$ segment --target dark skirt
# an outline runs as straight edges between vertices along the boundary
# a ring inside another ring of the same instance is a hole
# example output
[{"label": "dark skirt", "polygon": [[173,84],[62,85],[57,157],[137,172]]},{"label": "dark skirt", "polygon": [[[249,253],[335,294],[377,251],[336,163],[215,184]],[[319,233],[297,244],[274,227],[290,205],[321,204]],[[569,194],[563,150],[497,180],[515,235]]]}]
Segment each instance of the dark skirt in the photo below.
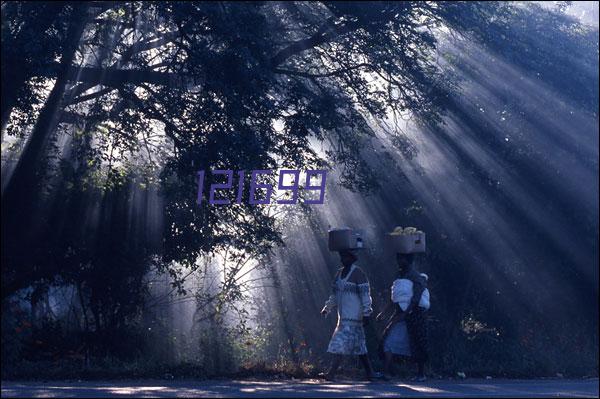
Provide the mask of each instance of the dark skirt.
[{"label": "dark skirt", "polygon": [[393,324],[388,330],[383,343],[383,351],[391,353],[395,355],[411,356],[410,341],[405,321],[401,320]]},{"label": "dark skirt", "polygon": [[425,362],[428,358],[427,328],[426,311],[418,307],[411,312],[412,313],[406,315],[405,319],[410,341],[411,354],[414,360],[418,362]]}]

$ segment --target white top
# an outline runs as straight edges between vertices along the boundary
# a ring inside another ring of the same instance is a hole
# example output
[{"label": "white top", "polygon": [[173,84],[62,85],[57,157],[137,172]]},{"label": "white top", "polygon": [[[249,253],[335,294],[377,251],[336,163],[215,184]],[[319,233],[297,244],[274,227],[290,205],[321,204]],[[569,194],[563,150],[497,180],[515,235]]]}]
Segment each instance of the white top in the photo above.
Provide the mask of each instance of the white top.
[{"label": "white top", "polygon": [[338,313],[338,324],[362,324],[362,317],[369,316],[372,312],[372,300],[370,294],[370,287],[368,282],[359,284],[348,281],[357,266],[353,264],[350,270],[344,278],[341,278],[341,272],[332,285],[332,292],[323,309],[328,313],[337,307]]},{"label": "white top", "polygon": [[[408,279],[396,279],[393,283],[391,293],[392,291],[391,298],[392,302],[397,303],[401,308],[404,312],[408,308],[413,294],[413,282]],[[425,309],[430,309],[430,296],[429,292],[427,288],[425,288],[420,299],[418,306]],[[428,279],[426,275],[422,274],[426,279]]]}]

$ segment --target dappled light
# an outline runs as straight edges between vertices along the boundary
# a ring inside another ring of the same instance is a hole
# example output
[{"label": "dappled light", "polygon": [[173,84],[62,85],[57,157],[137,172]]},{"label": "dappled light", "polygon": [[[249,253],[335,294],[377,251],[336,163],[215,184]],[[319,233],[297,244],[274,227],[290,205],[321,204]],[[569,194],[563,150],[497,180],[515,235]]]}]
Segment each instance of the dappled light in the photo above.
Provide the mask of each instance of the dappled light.
[{"label": "dappled light", "polygon": [[[327,344],[337,320],[319,314],[339,265],[339,256],[327,248],[327,230],[342,226],[363,229],[365,246],[357,261],[368,277],[375,314],[384,307],[398,270],[394,254],[384,248],[383,237],[396,226],[414,226],[427,233],[427,253],[418,259],[418,269],[428,274],[431,375],[487,377],[598,376],[598,44],[597,5],[484,2],[268,2],[264,3],[142,2],[2,2],[2,378],[159,378],[161,384],[34,384],[21,388],[36,396],[99,396],[248,395],[253,396],[346,395],[348,383],[240,381],[196,387],[172,379],[261,374],[312,377],[325,366]],[[387,383],[378,395],[461,395],[461,385]],[[467,387],[483,395],[553,392],[484,382]],[[383,363],[377,355],[382,325],[373,322],[366,328],[368,352],[377,369]],[[217,190],[225,205],[211,204],[209,187],[226,181],[215,170],[233,171],[232,189]],[[308,174],[325,170],[325,203],[317,205]],[[255,184],[274,188],[269,204],[251,205]],[[351,384],[352,396],[374,394],[368,383]],[[17,383],[1,387],[3,396],[20,395]],[[345,376],[357,376],[357,361],[344,363]],[[280,170],[299,171],[297,181],[288,176],[278,181]],[[252,182],[251,172],[273,171]]]}]

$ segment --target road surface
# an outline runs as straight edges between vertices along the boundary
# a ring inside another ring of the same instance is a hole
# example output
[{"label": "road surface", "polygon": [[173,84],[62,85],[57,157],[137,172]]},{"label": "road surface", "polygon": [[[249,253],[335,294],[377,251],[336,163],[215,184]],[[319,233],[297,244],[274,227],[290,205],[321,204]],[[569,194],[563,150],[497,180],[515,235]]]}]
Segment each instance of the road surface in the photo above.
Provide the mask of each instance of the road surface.
[{"label": "road surface", "polygon": [[214,380],[204,381],[182,380],[93,381],[7,382],[1,382],[1,397],[121,397],[125,396],[146,397],[335,397],[362,397],[369,396],[398,397],[430,396],[449,397],[457,396],[488,397],[544,397],[555,396],[578,397],[599,397],[599,382],[596,378],[582,380],[565,380],[561,379],[545,380],[487,380],[469,379],[460,381],[442,380],[432,380],[422,383],[405,382],[401,381],[368,383],[359,381],[324,382],[317,380],[276,380],[272,381],[255,379],[243,380]]}]

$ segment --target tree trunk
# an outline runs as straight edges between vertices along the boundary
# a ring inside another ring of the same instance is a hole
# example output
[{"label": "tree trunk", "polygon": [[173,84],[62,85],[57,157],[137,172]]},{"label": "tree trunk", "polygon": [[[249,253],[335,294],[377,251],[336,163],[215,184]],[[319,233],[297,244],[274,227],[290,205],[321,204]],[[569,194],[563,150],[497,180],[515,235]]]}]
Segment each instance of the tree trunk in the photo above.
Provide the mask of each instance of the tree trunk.
[{"label": "tree trunk", "polygon": [[36,204],[40,199],[40,188],[43,178],[43,171],[38,167],[56,127],[62,100],[69,77],[68,74],[86,24],[86,11],[88,7],[86,3],[79,3],[74,6],[62,56],[61,63],[56,82],[37,120],[28,142],[2,195],[1,213],[2,217],[2,263],[4,268],[13,273],[8,273],[9,279],[2,278],[2,299],[22,287],[22,283],[35,278],[35,265],[18,263],[17,259],[28,259],[19,255],[20,252],[30,249],[29,245],[34,245],[27,240],[34,237],[36,224],[32,224],[30,219]]},{"label": "tree trunk", "polygon": [[8,49],[12,50],[10,55],[2,60],[2,73],[1,80],[2,84],[0,105],[1,135],[2,139],[11,113],[18,100],[20,91],[35,72],[35,70],[26,66],[29,61],[26,60],[29,54],[21,52],[14,52],[14,48],[20,48],[20,44],[24,41],[23,35],[30,34],[32,29],[38,32],[45,33],[56,21],[65,7],[64,3],[51,4],[38,4],[33,8],[27,7],[23,12],[25,15],[22,22],[23,26],[14,38],[7,34],[3,39],[3,49]]}]

